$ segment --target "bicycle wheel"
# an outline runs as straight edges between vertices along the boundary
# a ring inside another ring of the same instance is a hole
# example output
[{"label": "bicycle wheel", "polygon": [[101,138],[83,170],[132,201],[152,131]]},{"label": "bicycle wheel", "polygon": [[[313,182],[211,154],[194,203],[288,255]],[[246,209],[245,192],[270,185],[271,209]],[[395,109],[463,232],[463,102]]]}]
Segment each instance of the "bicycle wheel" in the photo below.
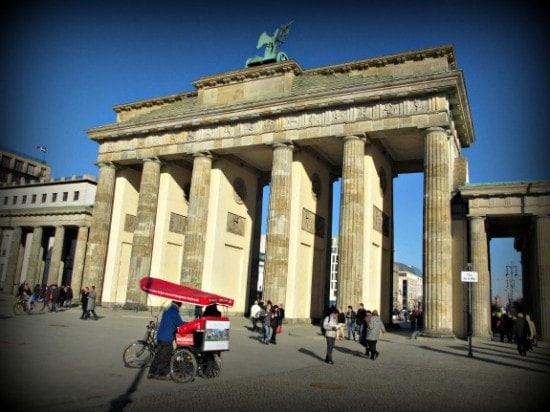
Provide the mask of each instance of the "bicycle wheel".
[{"label": "bicycle wheel", "polygon": [[20,315],[24,313],[25,311],[24,306],[22,302],[16,302],[13,307],[13,313],[16,315]]},{"label": "bicycle wheel", "polygon": [[218,354],[208,353],[203,358],[203,362],[200,366],[198,370],[198,374],[203,378],[207,378],[208,379],[217,377],[220,375],[222,367],[222,362],[221,358]]},{"label": "bicycle wheel", "polygon": [[125,366],[131,368],[141,368],[146,367],[150,365],[154,357],[154,353],[150,346],[146,342],[142,341],[137,341],[132,343],[125,348],[123,352],[123,361]]},{"label": "bicycle wheel", "polygon": [[177,349],[174,353],[171,359],[170,364],[170,373],[173,380],[178,383],[185,383],[193,381],[197,372],[197,362],[194,355],[189,350],[185,349]]}]

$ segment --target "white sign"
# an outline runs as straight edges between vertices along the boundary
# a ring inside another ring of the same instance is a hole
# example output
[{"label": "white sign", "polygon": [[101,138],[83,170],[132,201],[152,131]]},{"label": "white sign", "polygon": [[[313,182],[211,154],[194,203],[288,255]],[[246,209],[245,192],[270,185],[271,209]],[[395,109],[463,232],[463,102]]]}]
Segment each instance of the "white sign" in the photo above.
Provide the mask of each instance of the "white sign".
[{"label": "white sign", "polygon": [[461,274],[461,278],[462,282],[478,282],[478,272],[474,271],[462,271]]}]

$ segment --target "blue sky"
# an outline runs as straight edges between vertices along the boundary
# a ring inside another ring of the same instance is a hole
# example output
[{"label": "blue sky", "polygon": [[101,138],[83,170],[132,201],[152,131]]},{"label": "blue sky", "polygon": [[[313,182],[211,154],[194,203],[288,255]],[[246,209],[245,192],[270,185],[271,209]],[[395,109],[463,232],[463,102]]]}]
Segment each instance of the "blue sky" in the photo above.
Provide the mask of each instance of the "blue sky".
[{"label": "blue sky", "polygon": [[[1,17],[1,110],[2,144],[20,152],[43,158],[38,145],[47,146],[46,158],[56,177],[97,173],[95,162],[98,146],[86,136],[85,130],[115,122],[114,105],[193,90],[192,82],[204,76],[244,68],[247,58],[264,52],[255,47],[261,31],[272,32],[283,23],[294,21],[281,49],[305,69],[437,46],[454,45],[458,67],[464,71],[476,137],[474,144],[463,152],[470,162],[470,182],[484,182],[550,179],[549,167],[544,161],[549,152],[544,137],[546,116],[543,98],[548,90],[546,24],[548,14],[534,2],[506,1],[406,1],[378,2],[342,0],[332,4],[294,1],[262,2],[216,2],[134,1],[19,1],[7,1]],[[400,175],[396,180],[395,260],[422,268],[422,175]],[[511,239],[491,241],[494,295],[503,291],[506,264],[519,264],[519,256],[513,251]]]}]

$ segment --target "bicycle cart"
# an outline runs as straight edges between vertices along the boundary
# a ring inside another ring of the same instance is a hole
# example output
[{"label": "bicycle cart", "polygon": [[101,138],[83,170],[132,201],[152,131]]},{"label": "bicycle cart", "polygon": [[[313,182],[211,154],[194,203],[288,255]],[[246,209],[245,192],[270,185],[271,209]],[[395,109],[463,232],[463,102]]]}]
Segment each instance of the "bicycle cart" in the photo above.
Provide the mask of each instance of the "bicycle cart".
[{"label": "bicycle cart", "polygon": [[[184,383],[193,381],[197,375],[203,378],[214,378],[220,375],[222,367],[221,352],[229,350],[230,324],[229,318],[225,316],[203,316],[186,323],[178,328],[175,336],[176,346],[170,362],[170,373],[172,380],[178,383]],[[143,277],[139,283],[142,290],[153,295],[203,307],[214,305],[229,307],[233,306],[235,300],[215,294],[152,277]]]}]

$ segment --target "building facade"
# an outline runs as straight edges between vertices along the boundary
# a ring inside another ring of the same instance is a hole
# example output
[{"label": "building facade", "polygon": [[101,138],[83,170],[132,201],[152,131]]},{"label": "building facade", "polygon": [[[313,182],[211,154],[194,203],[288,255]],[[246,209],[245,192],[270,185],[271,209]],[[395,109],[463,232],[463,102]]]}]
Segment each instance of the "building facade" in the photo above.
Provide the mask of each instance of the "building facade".
[{"label": "building facade", "polygon": [[403,263],[395,262],[394,265],[393,288],[393,308],[400,311],[404,309],[407,311],[422,310],[423,284],[422,277],[418,270]]},{"label": "building facade", "polygon": [[94,176],[87,176],[55,179],[51,178],[42,178],[35,180],[21,180],[17,182],[3,183],[0,187],[0,223],[1,233],[0,256],[0,288],[13,294],[21,282],[28,281],[31,285],[40,284],[71,285],[75,291],[81,290],[84,261],[96,192],[97,183]]},{"label": "building facade", "polygon": [[0,147],[0,183],[16,183],[16,184],[28,182],[35,180],[46,179],[50,179],[51,168],[47,163],[26,155],[17,153],[14,151]]}]

